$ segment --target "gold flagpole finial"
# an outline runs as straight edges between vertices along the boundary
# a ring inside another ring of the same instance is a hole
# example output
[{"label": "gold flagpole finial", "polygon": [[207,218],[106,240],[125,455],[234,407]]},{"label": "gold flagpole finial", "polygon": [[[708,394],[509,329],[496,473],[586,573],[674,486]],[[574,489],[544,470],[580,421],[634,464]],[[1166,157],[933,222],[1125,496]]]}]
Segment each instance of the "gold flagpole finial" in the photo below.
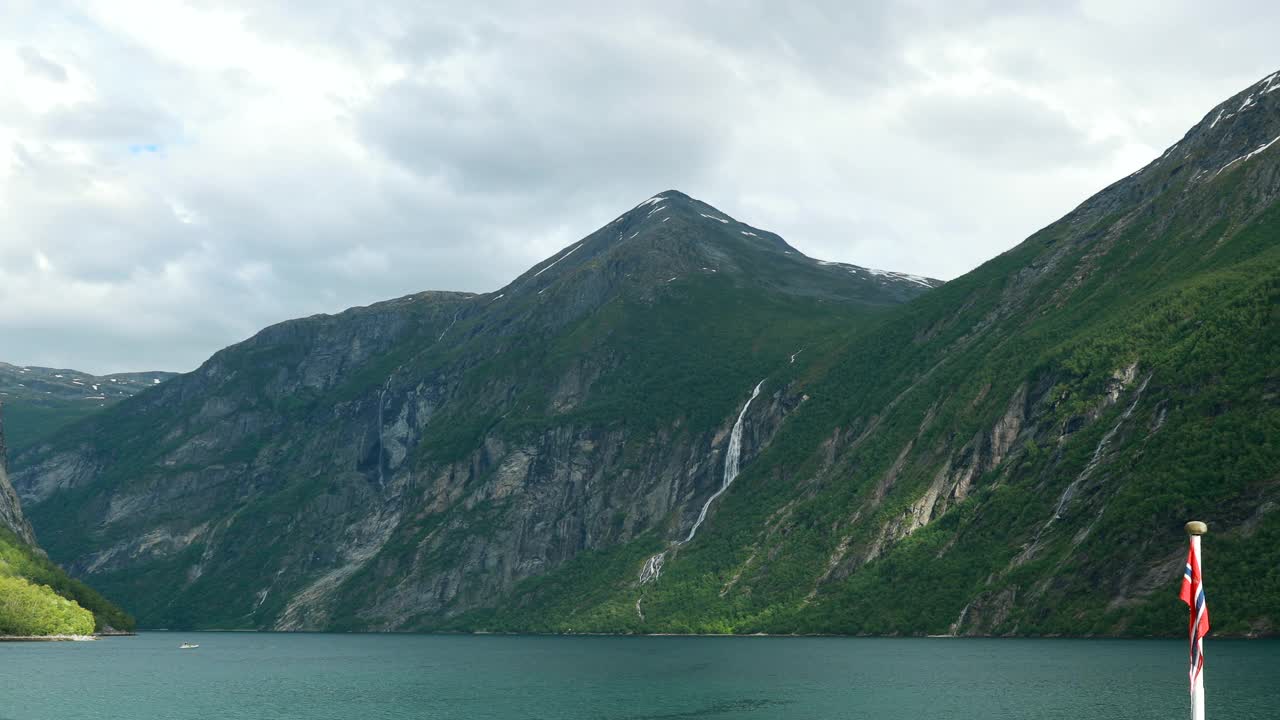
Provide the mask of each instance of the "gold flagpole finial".
[{"label": "gold flagpole finial", "polygon": [[1191,521],[1185,524],[1185,531],[1190,535],[1197,535],[1195,536],[1206,534],[1208,530],[1207,526],[1204,522],[1198,521]]}]

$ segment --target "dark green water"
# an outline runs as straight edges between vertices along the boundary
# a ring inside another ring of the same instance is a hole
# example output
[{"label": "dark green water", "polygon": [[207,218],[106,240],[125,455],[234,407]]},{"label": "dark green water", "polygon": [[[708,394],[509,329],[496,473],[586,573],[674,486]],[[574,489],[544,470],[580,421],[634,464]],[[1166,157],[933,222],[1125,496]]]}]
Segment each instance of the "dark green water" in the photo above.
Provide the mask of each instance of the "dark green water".
[{"label": "dark green water", "polygon": [[[1186,716],[1184,643],[1172,641],[777,638],[663,638],[324,635],[314,634],[150,633],[90,643],[0,644],[0,719],[17,720],[240,718],[376,719],[381,718],[525,718],[647,720],[683,718],[814,719],[845,718],[1066,719],[1180,719]],[[1206,646],[1208,715],[1211,720],[1280,718],[1280,641],[1213,641]],[[178,651],[182,639],[200,643],[200,649]]]}]

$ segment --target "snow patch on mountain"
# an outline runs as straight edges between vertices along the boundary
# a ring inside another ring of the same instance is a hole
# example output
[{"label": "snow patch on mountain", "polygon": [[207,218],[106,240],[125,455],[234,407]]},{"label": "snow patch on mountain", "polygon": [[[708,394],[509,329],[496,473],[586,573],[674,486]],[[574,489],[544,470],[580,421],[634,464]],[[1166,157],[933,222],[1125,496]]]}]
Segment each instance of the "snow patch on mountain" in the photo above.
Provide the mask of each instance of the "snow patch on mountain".
[{"label": "snow patch on mountain", "polygon": [[579,243],[561,256],[534,274],[534,279],[561,261],[566,258],[582,246],[582,243]]},{"label": "snow patch on mountain", "polygon": [[1237,163],[1247,161],[1253,157],[1263,152],[1280,140],[1280,136],[1277,137],[1259,147],[1251,152],[1236,158],[1224,165],[1212,176],[1215,177],[1223,171]]}]

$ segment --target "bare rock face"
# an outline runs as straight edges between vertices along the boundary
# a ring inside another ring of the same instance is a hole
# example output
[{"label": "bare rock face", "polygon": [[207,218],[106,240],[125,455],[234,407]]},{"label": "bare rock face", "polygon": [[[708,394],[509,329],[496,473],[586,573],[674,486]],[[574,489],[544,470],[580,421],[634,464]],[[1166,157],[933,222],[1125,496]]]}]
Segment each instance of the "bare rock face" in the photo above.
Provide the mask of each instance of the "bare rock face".
[{"label": "bare rock face", "polygon": [[8,529],[29,545],[35,545],[34,534],[30,525],[23,515],[18,497],[10,483],[8,472],[7,447],[4,439],[3,416],[3,407],[0,405],[0,527]]}]

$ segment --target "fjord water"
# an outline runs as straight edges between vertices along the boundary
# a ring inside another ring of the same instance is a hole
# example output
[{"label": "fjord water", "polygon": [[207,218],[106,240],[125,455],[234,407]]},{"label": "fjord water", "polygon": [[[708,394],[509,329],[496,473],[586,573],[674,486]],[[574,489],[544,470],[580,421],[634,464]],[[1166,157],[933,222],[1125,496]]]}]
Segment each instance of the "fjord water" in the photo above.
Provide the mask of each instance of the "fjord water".
[{"label": "fjord water", "polygon": [[[799,638],[557,637],[208,633],[148,633],[90,643],[0,644],[0,716],[3,720],[234,718],[378,719],[383,718],[553,719],[768,718],[982,719],[1071,718],[1168,720],[1185,716],[1184,643],[1171,641]],[[1209,706],[1214,720],[1280,717],[1280,641],[1213,641],[1207,669]],[[201,644],[197,650],[177,650],[183,639]]]}]

